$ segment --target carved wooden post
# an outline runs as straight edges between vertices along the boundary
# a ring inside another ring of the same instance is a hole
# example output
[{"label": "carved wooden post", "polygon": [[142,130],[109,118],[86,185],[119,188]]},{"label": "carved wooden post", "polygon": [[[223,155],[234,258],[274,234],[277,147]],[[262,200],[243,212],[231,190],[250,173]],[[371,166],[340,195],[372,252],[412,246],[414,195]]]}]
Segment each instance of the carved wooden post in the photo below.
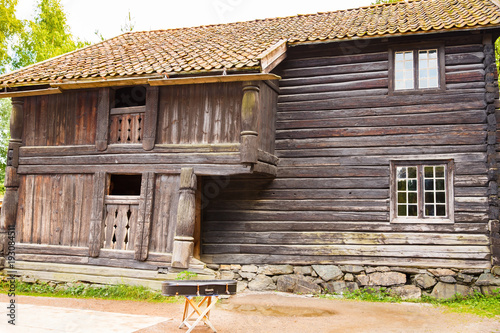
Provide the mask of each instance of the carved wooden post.
[{"label": "carved wooden post", "polygon": [[189,260],[193,253],[194,239],[193,237],[195,225],[196,209],[196,199],[195,197],[197,185],[197,180],[193,168],[184,168],[181,170],[180,181],[180,193],[178,205],[176,231],[174,239],[172,259],[171,267],[178,268],[189,268]]},{"label": "carved wooden post", "polygon": [[255,164],[258,160],[258,124],[260,109],[260,98],[259,94],[260,90],[257,82],[246,82],[243,88],[243,94],[241,114],[241,136],[240,159],[241,163],[250,164]]},{"label": "carved wooden post", "polygon": [[107,149],[108,141],[109,114],[110,110],[110,88],[106,87],[107,88],[100,88],[99,95],[97,113],[96,141],[95,139],[96,149],[99,151],[103,151]]},{"label": "carved wooden post", "polygon": [[158,105],[159,87],[148,87],[146,95],[146,109],[143,122],[143,149],[148,151],[153,149],[155,145],[156,130],[157,124]]},{"label": "carved wooden post", "polygon": [[94,185],[92,202],[91,215],[90,225],[89,246],[89,257],[98,257],[102,246],[103,240],[103,229],[104,209],[104,205],[106,182],[106,173],[102,172],[97,172],[94,176]]},{"label": "carved wooden post", "polygon": [[17,169],[19,164],[19,150],[22,143],[22,137],[24,117],[23,107],[24,103],[24,98],[12,98],[12,111],[10,121],[10,126],[11,138],[9,141],[7,161],[6,171],[5,186],[6,190],[3,202],[0,219],[0,254],[4,251],[7,240],[7,234],[10,228],[14,228],[16,224],[16,220],[18,201],[18,190],[20,181],[17,173]]}]

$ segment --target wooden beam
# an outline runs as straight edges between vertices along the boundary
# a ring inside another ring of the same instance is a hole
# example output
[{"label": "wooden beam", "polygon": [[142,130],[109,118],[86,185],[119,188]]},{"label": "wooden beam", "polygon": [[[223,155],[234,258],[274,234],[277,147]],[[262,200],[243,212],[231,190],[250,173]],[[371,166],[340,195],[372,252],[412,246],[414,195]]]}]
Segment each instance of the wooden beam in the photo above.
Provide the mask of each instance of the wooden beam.
[{"label": "wooden beam", "polygon": [[148,258],[150,234],[151,230],[151,224],[153,212],[154,192],[154,186],[155,174],[152,172],[143,173],[141,188],[141,194],[139,204],[139,209],[137,225],[137,232],[135,242],[135,260],[144,261]]},{"label": "wooden beam", "polygon": [[149,85],[154,86],[177,85],[198,84],[217,83],[234,82],[255,81],[274,80],[278,80],[282,78],[278,76],[273,74],[257,73],[259,74],[239,74],[231,75],[209,76],[188,77],[184,78],[155,79],[153,79],[148,81]]},{"label": "wooden beam", "polygon": [[150,79],[158,77],[159,76],[149,76],[151,77],[131,78],[112,79],[94,80],[86,80],[51,84],[51,88],[52,87],[64,90],[83,89],[106,87],[126,86],[141,85],[147,84]]},{"label": "wooden beam", "polygon": [[153,149],[155,145],[158,112],[159,100],[159,87],[148,87],[146,95],[146,105],[145,110],[146,110],[143,121],[143,133],[142,144],[144,150],[149,151]]},{"label": "wooden beam", "polygon": [[258,124],[259,114],[261,110],[260,99],[260,90],[257,82],[248,82],[243,88],[243,94],[241,110],[241,135],[240,158],[241,163],[246,164],[255,164],[258,160],[258,149],[259,145],[258,128]]},{"label": "wooden beam", "polygon": [[195,174],[193,168],[184,168],[181,170],[180,181],[179,198],[177,214],[177,222],[175,235],[174,239],[172,259],[172,267],[177,268],[189,268],[189,264],[190,258],[193,254],[195,221],[196,215],[196,199],[197,179]]},{"label": "wooden beam", "polygon": [[106,172],[97,172],[94,176],[94,183],[92,203],[91,217],[90,226],[89,249],[89,257],[98,257],[100,250],[102,246],[103,230],[104,206],[105,193],[106,183]]},{"label": "wooden beam", "polygon": [[61,89],[57,88],[46,88],[48,89],[43,89],[27,90],[23,91],[5,92],[0,92],[0,98],[10,98],[21,97],[38,96],[45,95],[58,94],[62,93]]},{"label": "wooden beam", "polygon": [[99,91],[99,99],[97,111],[97,117],[96,138],[95,143],[98,151],[103,151],[107,149],[108,141],[108,136],[110,104],[110,88],[101,88]]},{"label": "wooden beam", "polygon": [[261,68],[263,73],[269,73],[273,69],[286,58],[287,44],[287,40],[280,40],[280,41],[256,57],[261,60]]}]

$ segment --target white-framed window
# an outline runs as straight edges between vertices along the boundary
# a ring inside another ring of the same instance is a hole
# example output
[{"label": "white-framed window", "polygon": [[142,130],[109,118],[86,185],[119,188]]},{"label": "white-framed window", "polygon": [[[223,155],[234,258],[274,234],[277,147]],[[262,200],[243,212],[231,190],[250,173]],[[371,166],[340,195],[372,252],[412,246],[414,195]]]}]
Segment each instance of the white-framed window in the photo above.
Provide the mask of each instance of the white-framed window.
[{"label": "white-framed window", "polygon": [[432,223],[453,222],[453,161],[396,161],[391,164],[391,222],[424,222]]},{"label": "white-framed window", "polygon": [[391,50],[390,65],[390,91],[395,92],[430,91],[440,90],[444,89],[444,61],[443,48],[420,48],[422,49]]}]

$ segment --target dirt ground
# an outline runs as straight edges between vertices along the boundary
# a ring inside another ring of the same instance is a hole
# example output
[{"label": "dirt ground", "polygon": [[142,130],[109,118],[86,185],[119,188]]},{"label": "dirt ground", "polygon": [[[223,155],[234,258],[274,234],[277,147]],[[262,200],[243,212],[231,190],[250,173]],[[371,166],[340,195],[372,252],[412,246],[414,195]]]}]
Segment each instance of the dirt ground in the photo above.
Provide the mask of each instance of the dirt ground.
[{"label": "dirt ground", "polygon": [[[230,332],[303,333],[310,332],[424,332],[454,333],[459,332],[469,333],[478,332],[500,332],[500,318],[489,319],[466,314],[449,313],[443,308],[437,308],[431,305],[407,303],[397,304],[364,302],[345,300],[330,300],[280,293],[255,293],[245,292],[220,301],[211,313],[210,320],[219,333]],[[187,329],[178,329],[182,315],[183,303],[154,303],[127,301],[116,301],[18,296],[19,303],[83,309],[119,313],[169,317],[173,319],[148,328],[136,331],[140,333],[175,332],[181,333]],[[196,327],[192,332],[211,332],[209,327]],[[5,301],[6,295],[0,295],[0,301]]]}]

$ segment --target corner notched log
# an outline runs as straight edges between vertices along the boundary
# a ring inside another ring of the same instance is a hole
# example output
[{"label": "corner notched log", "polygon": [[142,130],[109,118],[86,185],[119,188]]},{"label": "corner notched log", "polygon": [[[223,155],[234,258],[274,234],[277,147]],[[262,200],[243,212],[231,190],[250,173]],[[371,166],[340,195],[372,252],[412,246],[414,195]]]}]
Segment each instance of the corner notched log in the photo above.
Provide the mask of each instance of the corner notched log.
[{"label": "corner notched log", "polygon": [[260,109],[260,98],[259,94],[260,90],[258,84],[254,82],[247,82],[243,88],[243,94],[241,114],[241,135],[240,162],[246,164],[254,164],[258,162],[258,150],[259,146],[258,129]]},{"label": "corner notched log", "polygon": [[190,258],[193,254],[194,240],[193,236],[195,227],[196,207],[196,196],[197,180],[193,168],[184,168],[181,170],[180,183],[180,193],[178,206],[176,231],[174,239],[172,259],[172,267],[177,268],[188,268]]}]

